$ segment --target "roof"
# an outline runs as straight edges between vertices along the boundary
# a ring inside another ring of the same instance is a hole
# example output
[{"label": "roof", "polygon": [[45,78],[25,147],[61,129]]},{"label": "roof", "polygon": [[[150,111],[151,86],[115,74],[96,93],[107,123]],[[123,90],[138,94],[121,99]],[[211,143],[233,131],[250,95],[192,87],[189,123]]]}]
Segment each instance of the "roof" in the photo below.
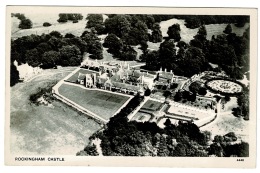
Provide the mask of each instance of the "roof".
[{"label": "roof", "polygon": [[162,78],[169,79],[173,79],[171,78],[175,75],[173,73],[169,72],[161,72],[159,76],[160,79],[160,77]]},{"label": "roof", "polygon": [[113,86],[115,87],[129,89],[127,90],[139,91],[141,89],[140,86],[137,86],[125,83],[117,82],[112,82]]}]

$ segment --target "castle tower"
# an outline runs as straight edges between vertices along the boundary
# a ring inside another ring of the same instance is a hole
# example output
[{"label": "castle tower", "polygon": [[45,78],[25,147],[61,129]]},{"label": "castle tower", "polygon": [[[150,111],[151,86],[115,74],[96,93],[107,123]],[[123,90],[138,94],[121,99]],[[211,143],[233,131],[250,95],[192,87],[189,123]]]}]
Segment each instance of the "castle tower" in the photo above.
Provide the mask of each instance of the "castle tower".
[{"label": "castle tower", "polygon": [[162,67],[160,67],[159,73],[163,72],[162,71]]}]

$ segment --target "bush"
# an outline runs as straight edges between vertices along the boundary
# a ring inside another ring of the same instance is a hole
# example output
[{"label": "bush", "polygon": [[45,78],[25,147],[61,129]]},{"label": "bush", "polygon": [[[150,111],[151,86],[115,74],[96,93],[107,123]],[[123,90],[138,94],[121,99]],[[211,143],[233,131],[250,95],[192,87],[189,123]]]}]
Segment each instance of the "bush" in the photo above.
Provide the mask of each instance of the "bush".
[{"label": "bush", "polygon": [[201,87],[198,92],[199,95],[203,95],[203,96],[207,94],[207,92],[206,88]]},{"label": "bush", "polygon": [[44,22],[43,25],[44,27],[48,27],[52,25],[48,22]]}]

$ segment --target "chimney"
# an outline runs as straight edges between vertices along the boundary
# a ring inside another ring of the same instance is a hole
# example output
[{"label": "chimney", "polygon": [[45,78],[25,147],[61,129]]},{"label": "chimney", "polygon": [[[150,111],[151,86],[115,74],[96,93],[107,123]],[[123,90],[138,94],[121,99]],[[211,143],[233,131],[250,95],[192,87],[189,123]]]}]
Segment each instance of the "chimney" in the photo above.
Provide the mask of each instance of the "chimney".
[{"label": "chimney", "polygon": [[160,67],[160,71],[158,72],[162,72],[162,67]]},{"label": "chimney", "polygon": [[167,72],[167,69],[165,67],[165,72]]},{"label": "chimney", "polygon": [[173,73],[171,69],[170,72],[171,73]]}]

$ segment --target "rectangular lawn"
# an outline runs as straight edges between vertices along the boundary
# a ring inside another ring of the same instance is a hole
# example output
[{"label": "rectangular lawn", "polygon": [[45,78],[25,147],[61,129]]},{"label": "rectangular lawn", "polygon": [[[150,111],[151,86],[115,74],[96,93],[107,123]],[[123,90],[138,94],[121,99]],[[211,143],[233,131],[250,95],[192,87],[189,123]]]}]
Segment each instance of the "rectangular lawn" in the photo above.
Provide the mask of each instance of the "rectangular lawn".
[{"label": "rectangular lawn", "polygon": [[153,111],[157,111],[162,107],[163,103],[151,100],[148,100],[142,107],[141,109],[149,110]]},{"label": "rectangular lawn", "polygon": [[76,82],[78,78],[79,73],[86,74],[98,73],[99,72],[90,71],[86,69],[79,69],[78,71],[69,78],[65,81],[67,81],[71,82],[76,83]]},{"label": "rectangular lawn", "polygon": [[103,118],[107,120],[109,120],[110,117],[115,114],[118,109],[129,99],[129,97],[107,92],[95,90],[87,90],[79,87],[66,84],[62,84],[59,89],[59,93],[65,97],[69,99],[79,105],[94,113]]}]

